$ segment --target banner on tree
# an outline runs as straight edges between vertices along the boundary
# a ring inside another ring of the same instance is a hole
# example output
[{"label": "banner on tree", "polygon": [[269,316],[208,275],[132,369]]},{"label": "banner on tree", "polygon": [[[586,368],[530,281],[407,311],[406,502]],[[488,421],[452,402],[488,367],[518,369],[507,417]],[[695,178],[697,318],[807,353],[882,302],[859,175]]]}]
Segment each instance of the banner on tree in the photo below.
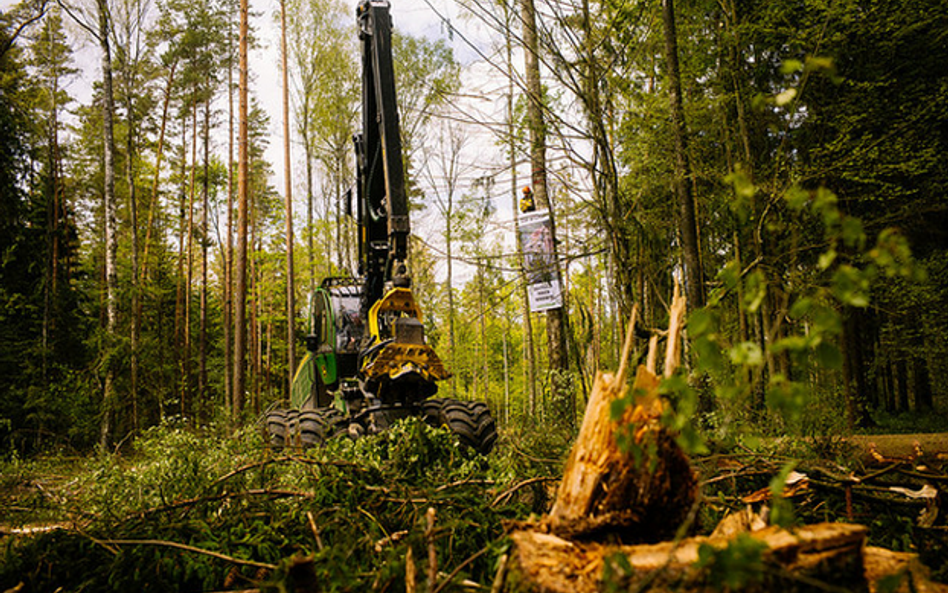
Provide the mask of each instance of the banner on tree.
[{"label": "banner on tree", "polygon": [[553,248],[552,224],[547,210],[522,213],[518,219],[518,232],[520,233],[530,308],[534,313],[563,307],[562,290],[558,267]]}]

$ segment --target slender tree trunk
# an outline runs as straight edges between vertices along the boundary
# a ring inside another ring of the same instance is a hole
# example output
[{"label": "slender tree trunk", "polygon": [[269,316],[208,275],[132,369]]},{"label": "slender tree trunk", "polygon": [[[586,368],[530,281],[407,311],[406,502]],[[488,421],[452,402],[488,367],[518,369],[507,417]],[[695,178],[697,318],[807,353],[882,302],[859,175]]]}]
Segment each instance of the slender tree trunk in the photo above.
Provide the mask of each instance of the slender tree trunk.
[{"label": "slender tree trunk", "polygon": [[311,293],[315,290],[316,284],[315,254],[314,239],[315,230],[314,223],[313,171],[313,156],[308,124],[304,124],[304,140],[306,167],[306,180],[307,218],[306,233],[308,258],[309,292]]},{"label": "slender tree trunk", "polygon": [[[543,109],[543,100],[540,76],[536,13],[533,0],[521,0],[526,80],[528,97],[527,110],[530,134],[530,150],[532,173],[531,177],[537,208],[549,210],[555,265],[559,268],[555,217],[547,191],[546,156],[546,132]],[[568,355],[566,341],[566,323],[564,307],[547,311],[547,331],[549,364],[552,371],[568,371]],[[559,388],[561,381],[554,381],[554,388]],[[573,394],[571,388],[568,394],[560,394],[572,398]]]},{"label": "slender tree trunk", "polygon": [[126,64],[125,79],[125,98],[127,123],[126,142],[126,177],[129,195],[129,210],[131,233],[131,264],[132,274],[131,307],[132,317],[130,331],[130,397],[132,408],[131,426],[133,431],[137,431],[139,426],[138,391],[140,335],[141,323],[141,284],[139,276],[135,273],[139,268],[139,243],[136,184],[134,167],[135,149],[134,141],[136,133],[132,100],[132,85],[130,65]]},{"label": "slender tree trunk", "polygon": [[248,0],[240,0],[239,59],[238,172],[238,202],[237,257],[235,273],[235,316],[234,320],[235,332],[234,357],[234,411],[237,415],[242,412],[244,406],[246,349],[247,343],[246,318],[248,199],[248,67]]},{"label": "slender tree trunk", "polygon": [[193,414],[192,371],[192,352],[191,329],[194,244],[194,204],[196,189],[197,147],[198,130],[197,123],[197,115],[198,105],[196,100],[191,107],[192,125],[190,169],[190,177],[187,204],[186,266],[184,288],[183,345],[182,388],[180,406],[181,419],[187,418],[189,413]]},{"label": "slender tree trunk", "polygon": [[933,392],[927,363],[924,357],[920,356],[916,356],[913,361],[914,388],[916,405],[916,409],[922,411],[932,411],[934,407],[934,403]]},{"label": "slender tree trunk", "polygon": [[181,180],[180,195],[178,206],[178,250],[176,284],[175,317],[174,323],[175,331],[175,345],[174,356],[178,370],[178,385],[179,413],[181,413],[181,404],[184,400],[185,385],[184,380],[184,368],[185,360],[184,349],[186,325],[185,320],[185,262],[186,258],[185,245],[185,239],[187,232],[186,224],[187,184],[187,120],[186,113],[182,113],[181,124],[181,165],[180,176]]},{"label": "slender tree trunk", "polygon": [[[449,186],[448,204],[446,212],[446,231],[445,235],[446,249],[446,274],[449,330],[450,367],[456,370],[457,366],[456,327],[456,316],[453,286],[453,234],[452,230],[453,204],[453,186]],[[451,396],[457,398],[457,378],[455,372],[451,376]]]},{"label": "slender tree trunk", "polygon": [[287,394],[291,394],[293,377],[295,368],[295,290],[294,245],[292,195],[291,158],[290,143],[290,115],[287,58],[286,15],[286,0],[281,0],[280,4],[281,16],[281,59],[283,75],[283,116],[284,150],[285,202],[286,268],[287,365]]},{"label": "slender tree trunk", "polygon": [[484,395],[484,399],[489,402],[489,354],[486,331],[487,302],[488,300],[485,293],[484,279],[484,275],[486,267],[486,261],[480,266],[478,282],[479,300],[479,320],[481,357],[483,376],[482,387]]},{"label": "slender tree trunk", "polygon": [[[519,277],[518,281],[523,322],[524,348],[523,346],[524,376],[528,396],[526,410],[529,415],[536,412],[536,372],[535,349],[533,339],[532,317],[530,311],[526,276],[523,265],[523,247],[520,233],[516,231],[516,265]],[[509,142],[511,179],[511,202],[512,212],[516,213],[519,209],[519,198],[517,168],[517,142],[514,109],[514,77],[508,77],[507,112],[507,121]],[[514,72],[512,35],[515,5],[515,0],[511,0],[510,5],[505,4],[505,16],[506,22],[505,33],[507,64],[510,71]]]},{"label": "slender tree trunk", "polygon": [[862,366],[860,349],[860,336],[858,328],[858,318],[851,309],[850,311],[844,311],[842,339],[843,369],[844,390],[846,398],[847,410],[847,418],[850,429],[861,428],[872,426],[873,422],[866,404],[864,382],[862,376]]},{"label": "slender tree trunk", "polygon": [[203,149],[202,211],[201,216],[201,283],[200,306],[199,351],[199,382],[197,394],[197,409],[202,411],[206,415],[209,410],[207,405],[208,391],[207,348],[208,302],[208,289],[209,199],[210,153],[209,149],[211,100],[209,97],[205,103]]},{"label": "slender tree trunk", "polygon": [[233,262],[234,254],[233,235],[234,219],[233,215],[234,201],[234,98],[232,49],[228,63],[228,177],[227,185],[226,216],[226,239],[224,273],[223,303],[224,371],[225,402],[232,414],[236,408],[233,395],[234,394],[232,376],[234,366],[233,349]]},{"label": "slender tree trunk", "polygon": [[[103,147],[104,184],[103,190],[104,204],[106,312],[106,332],[109,342],[107,348],[111,349],[116,342],[118,277],[117,276],[117,243],[115,189],[114,143],[113,122],[115,110],[112,78],[111,55],[109,36],[109,11],[107,0],[97,0],[99,25],[98,36],[102,55],[101,59],[103,90]],[[102,417],[100,427],[100,448],[107,449],[111,435],[113,415],[116,407],[115,380],[115,368],[110,356],[106,356]]]},{"label": "slender tree trunk", "polygon": [[145,281],[149,250],[154,222],[155,214],[158,209],[158,201],[161,166],[169,108],[177,61],[173,61],[169,69],[167,84],[166,84],[158,142],[156,152],[155,170],[152,182],[152,187],[143,251],[139,273],[139,281],[142,285]]},{"label": "slender tree trunk", "polygon": [[688,154],[686,126],[681,93],[681,81],[679,67],[674,5],[674,0],[662,0],[662,7],[669,92],[675,159],[675,188],[679,211],[679,234],[682,246],[682,255],[685,277],[685,291],[689,307],[699,308],[704,306],[705,298],[694,199],[691,192],[691,168]]}]

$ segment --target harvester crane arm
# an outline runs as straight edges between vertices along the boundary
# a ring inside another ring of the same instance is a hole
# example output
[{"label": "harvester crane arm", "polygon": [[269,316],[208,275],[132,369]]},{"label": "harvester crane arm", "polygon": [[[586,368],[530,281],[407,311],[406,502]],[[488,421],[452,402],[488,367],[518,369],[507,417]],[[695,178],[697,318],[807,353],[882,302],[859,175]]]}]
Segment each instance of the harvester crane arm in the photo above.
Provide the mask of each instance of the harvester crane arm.
[{"label": "harvester crane arm", "polygon": [[392,50],[392,26],[389,3],[385,0],[364,0],[357,9],[363,68],[363,132],[355,137],[359,178],[357,187],[358,199],[360,273],[365,279],[366,291],[363,299],[368,306],[382,298],[386,281],[392,281],[396,284],[407,284],[407,271],[404,267],[407,254],[410,226],[397,105]]}]

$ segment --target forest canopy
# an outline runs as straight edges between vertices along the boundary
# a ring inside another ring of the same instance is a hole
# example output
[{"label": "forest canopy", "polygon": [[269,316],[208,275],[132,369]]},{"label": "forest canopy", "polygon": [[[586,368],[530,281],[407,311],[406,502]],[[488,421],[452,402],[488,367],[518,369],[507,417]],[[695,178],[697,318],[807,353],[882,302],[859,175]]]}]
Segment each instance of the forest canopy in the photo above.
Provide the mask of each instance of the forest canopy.
[{"label": "forest canopy", "polygon": [[[892,422],[902,413],[923,412],[934,431],[948,406],[948,5],[923,0],[817,2],[691,1],[536,2],[532,31],[519,3],[458,2],[456,22],[429,7],[405,9],[394,2],[396,74],[415,234],[410,242],[414,289],[423,307],[428,338],[453,374],[440,393],[487,401],[502,428],[527,418],[574,428],[597,367],[615,365],[625,323],[634,303],[642,310],[642,331],[663,326],[674,281],[682,280],[690,305],[683,401],[693,399],[694,426],[709,438],[731,439],[745,432],[822,434]],[[350,142],[361,112],[358,45],[353,9],[332,0],[286,0],[296,261],[289,275],[286,260],[286,212],[274,173],[284,163],[270,162],[272,122],[253,71],[246,121],[238,111],[238,9],[232,1],[99,0],[95,4],[28,0],[0,12],[0,448],[5,452],[111,448],[172,417],[197,427],[216,419],[250,422],[289,394],[289,377],[301,357],[306,295],[327,274],[355,273],[354,224],[344,202],[355,168]],[[537,137],[543,138],[549,181],[543,189],[556,223],[558,260],[566,297],[561,319],[528,312],[512,222],[522,186],[535,183]],[[248,257],[236,258],[237,128],[247,124]],[[399,26],[420,9],[444,20],[441,37],[410,36]],[[259,55],[273,14],[251,12],[251,51]],[[236,332],[234,279],[238,268],[247,274],[243,332]],[[235,344],[246,352],[246,389],[234,394]],[[525,55],[536,55],[542,96],[530,90]],[[82,102],[69,94],[81,78],[92,90]],[[287,284],[291,277],[296,306],[287,311]],[[543,130],[538,136],[531,104],[539,109]]]}]

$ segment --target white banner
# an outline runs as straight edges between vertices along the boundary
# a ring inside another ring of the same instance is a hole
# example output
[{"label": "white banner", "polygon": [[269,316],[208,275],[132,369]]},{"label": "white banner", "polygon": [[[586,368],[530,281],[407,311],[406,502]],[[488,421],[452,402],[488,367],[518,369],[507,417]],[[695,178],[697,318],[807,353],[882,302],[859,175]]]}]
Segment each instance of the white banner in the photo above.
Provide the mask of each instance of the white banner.
[{"label": "white banner", "polygon": [[548,212],[544,210],[519,214],[518,227],[521,239],[530,308],[534,313],[563,307],[562,287],[553,248],[552,226]]}]

